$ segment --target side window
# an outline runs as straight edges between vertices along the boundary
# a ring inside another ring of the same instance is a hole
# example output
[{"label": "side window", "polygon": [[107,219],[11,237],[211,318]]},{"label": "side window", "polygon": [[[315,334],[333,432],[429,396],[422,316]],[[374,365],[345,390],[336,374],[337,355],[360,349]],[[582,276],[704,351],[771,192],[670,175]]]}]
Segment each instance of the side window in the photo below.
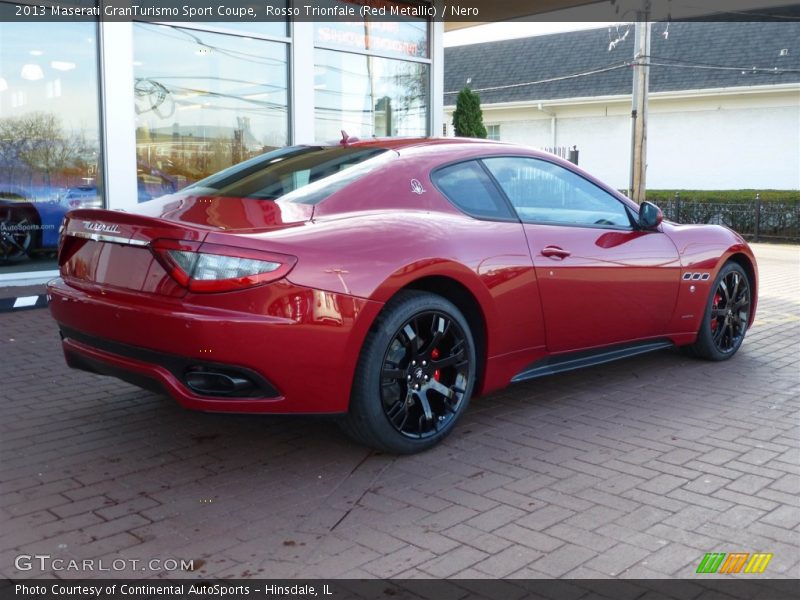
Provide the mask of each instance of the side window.
[{"label": "side window", "polygon": [[496,179],[516,210],[521,220],[527,222],[552,223],[583,226],[632,227],[626,207],[617,199],[595,185],[563,167],[542,160],[520,157],[483,158],[484,163]]},{"label": "side window", "polygon": [[436,171],[432,175],[432,180],[439,190],[455,205],[464,212],[474,217],[481,219],[516,220],[496,187],[482,167],[475,161],[469,161],[445,167]]}]

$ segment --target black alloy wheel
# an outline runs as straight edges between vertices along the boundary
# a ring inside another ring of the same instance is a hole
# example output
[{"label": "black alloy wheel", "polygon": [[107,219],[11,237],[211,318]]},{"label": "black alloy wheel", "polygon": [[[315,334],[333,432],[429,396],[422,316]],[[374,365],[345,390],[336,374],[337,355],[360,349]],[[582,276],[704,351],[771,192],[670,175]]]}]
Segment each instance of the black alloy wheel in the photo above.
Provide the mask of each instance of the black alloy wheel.
[{"label": "black alloy wheel", "polygon": [[709,326],[715,346],[720,352],[727,353],[734,351],[738,348],[745,334],[749,318],[750,304],[750,290],[746,275],[740,273],[736,270],[729,270],[719,282],[713,296]]},{"label": "black alloy wheel", "polygon": [[733,261],[723,266],[716,278],[713,285],[697,340],[689,349],[696,356],[710,360],[724,360],[734,355],[742,344],[750,320],[752,301],[751,283],[747,274],[741,266]]},{"label": "black alloy wheel", "polygon": [[385,415],[396,430],[406,437],[420,439],[432,436],[445,427],[458,415],[472,368],[468,359],[467,340],[464,332],[455,320],[447,314],[439,311],[425,311],[414,316],[398,329],[388,347],[383,362],[381,390],[381,402]]},{"label": "black alloy wheel", "polygon": [[350,412],[343,426],[346,432],[360,442],[377,449],[400,454],[409,454],[429,448],[448,435],[467,406],[475,384],[476,365],[474,341],[468,324],[456,306],[440,296],[424,292],[403,291],[390,301],[376,321],[364,345],[354,378]]},{"label": "black alloy wheel", "polygon": [[0,207],[0,261],[8,261],[18,259],[26,256],[31,248],[35,226],[25,213],[14,209],[14,207]]}]

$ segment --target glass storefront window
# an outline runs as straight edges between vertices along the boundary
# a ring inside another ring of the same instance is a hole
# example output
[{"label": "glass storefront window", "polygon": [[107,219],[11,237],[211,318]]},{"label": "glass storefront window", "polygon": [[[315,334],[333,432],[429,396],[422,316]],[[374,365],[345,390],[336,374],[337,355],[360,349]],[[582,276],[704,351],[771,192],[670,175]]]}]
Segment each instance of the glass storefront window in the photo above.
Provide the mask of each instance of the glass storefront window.
[{"label": "glass storefront window", "polygon": [[[57,247],[59,226],[67,210],[79,207],[103,207],[101,166],[98,69],[97,24],[89,22],[40,23],[36,22],[0,22],[0,274],[5,273],[55,269],[54,257]],[[0,3],[0,19],[12,5]]]},{"label": "glass storefront window", "polygon": [[[331,21],[315,23],[314,32],[316,45],[336,46],[346,49],[355,49],[401,57],[425,58],[429,56],[428,37],[428,22],[421,18],[409,18],[402,20],[373,21],[368,19],[354,22]],[[397,3],[383,2],[379,4],[391,6],[402,6]],[[336,5],[333,1],[326,5]]]},{"label": "glass storefront window", "polygon": [[316,49],[315,57],[315,136],[318,141],[340,139],[340,130],[345,130],[349,135],[363,138],[391,136],[423,136],[428,134],[429,86],[429,64],[327,50]]},{"label": "glass storefront window", "polygon": [[288,93],[287,44],[171,26],[135,23],[134,28],[134,61],[137,156],[137,176],[139,184],[139,200],[143,201],[178,190],[219,170],[288,143]]},{"label": "glass storefront window", "polygon": [[[276,37],[288,37],[288,23],[285,21],[272,21],[250,22],[230,21],[218,24],[221,29],[229,30],[239,35],[248,35]],[[271,0],[271,5],[277,7],[282,5],[275,0]]]}]

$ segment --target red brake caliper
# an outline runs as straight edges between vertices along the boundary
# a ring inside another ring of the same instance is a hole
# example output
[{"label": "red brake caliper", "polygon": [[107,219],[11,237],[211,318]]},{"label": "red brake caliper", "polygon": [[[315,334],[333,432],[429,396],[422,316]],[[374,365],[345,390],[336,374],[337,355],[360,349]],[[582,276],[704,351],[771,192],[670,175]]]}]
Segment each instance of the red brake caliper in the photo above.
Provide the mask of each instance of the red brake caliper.
[{"label": "red brake caliper", "polygon": [[[433,361],[439,358],[440,353],[438,349],[439,348],[434,348],[431,353],[431,357]],[[437,381],[441,380],[440,379],[440,371],[441,370],[437,369],[434,372],[434,379]]]},{"label": "red brake caliper", "polygon": [[[717,309],[722,298],[720,294],[716,293],[714,297],[712,308]],[[711,327],[712,331],[715,331],[718,325],[717,319],[712,317],[711,323]]]}]

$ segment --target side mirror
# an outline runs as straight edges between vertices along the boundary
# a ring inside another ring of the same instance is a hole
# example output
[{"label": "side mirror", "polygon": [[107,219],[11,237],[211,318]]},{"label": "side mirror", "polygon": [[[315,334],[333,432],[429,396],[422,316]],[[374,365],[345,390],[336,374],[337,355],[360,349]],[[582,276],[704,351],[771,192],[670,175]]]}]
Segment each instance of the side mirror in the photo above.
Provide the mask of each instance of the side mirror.
[{"label": "side mirror", "polygon": [[663,219],[663,214],[660,208],[651,202],[645,201],[640,206],[638,221],[638,225],[643,229],[654,229],[660,225]]}]

